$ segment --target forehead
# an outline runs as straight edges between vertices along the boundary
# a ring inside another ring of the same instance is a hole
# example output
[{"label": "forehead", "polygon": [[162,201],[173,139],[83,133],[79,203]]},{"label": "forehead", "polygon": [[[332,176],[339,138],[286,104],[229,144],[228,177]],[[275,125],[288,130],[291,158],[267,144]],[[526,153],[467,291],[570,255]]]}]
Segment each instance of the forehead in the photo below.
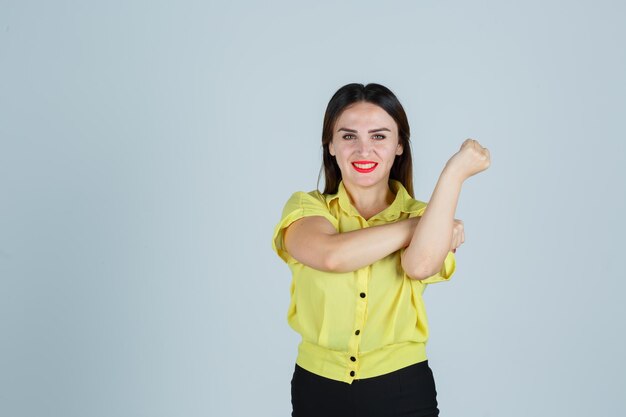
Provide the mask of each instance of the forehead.
[{"label": "forehead", "polygon": [[348,107],[341,113],[336,122],[336,128],[341,128],[341,127],[357,129],[360,126],[364,128],[380,128],[385,127],[395,131],[397,128],[395,121],[384,109],[372,103],[364,102],[358,102]]}]

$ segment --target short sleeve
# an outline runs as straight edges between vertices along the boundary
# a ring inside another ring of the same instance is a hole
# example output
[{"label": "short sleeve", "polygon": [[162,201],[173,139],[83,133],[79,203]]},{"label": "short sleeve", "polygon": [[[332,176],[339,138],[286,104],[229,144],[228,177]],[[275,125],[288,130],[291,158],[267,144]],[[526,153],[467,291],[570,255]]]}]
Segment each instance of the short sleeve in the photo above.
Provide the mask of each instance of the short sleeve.
[{"label": "short sleeve", "polygon": [[334,228],[338,228],[338,223],[336,218],[332,216],[322,195],[315,191],[310,193],[300,192],[294,193],[285,204],[280,222],[275,227],[272,240],[272,248],[285,262],[289,263],[295,261],[285,249],[283,240],[284,234],[284,230],[295,221],[304,217],[317,216],[321,216],[330,221]]},{"label": "short sleeve", "polygon": [[425,284],[430,284],[438,282],[447,281],[451,278],[455,271],[456,267],[455,254],[451,251],[449,251],[443,263],[442,267],[438,273],[420,281]]}]

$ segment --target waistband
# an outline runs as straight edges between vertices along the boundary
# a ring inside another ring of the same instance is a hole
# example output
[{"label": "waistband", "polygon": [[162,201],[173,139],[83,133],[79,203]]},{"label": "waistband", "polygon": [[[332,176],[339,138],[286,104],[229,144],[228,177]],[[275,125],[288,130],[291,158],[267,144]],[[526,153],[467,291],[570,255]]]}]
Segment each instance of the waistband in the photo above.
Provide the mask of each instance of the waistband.
[{"label": "waistband", "polygon": [[406,342],[385,346],[374,351],[360,352],[355,355],[342,351],[331,350],[309,342],[303,341],[299,345],[296,363],[302,368],[320,376],[350,384],[354,381],[380,376],[427,360],[424,343],[412,342]]}]

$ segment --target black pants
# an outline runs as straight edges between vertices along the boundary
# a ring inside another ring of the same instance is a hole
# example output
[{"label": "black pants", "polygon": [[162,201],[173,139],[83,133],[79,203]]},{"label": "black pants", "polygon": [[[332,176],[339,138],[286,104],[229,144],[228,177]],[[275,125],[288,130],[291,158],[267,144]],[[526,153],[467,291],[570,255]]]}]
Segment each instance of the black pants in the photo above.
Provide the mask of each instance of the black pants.
[{"label": "black pants", "polygon": [[413,417],[425,417],[438,416],[435,382],[427,360],[381,376],[354,381],[350,384],[319,376],[296,365],[291,383],[292,417],[390,417],[394,416]]}]

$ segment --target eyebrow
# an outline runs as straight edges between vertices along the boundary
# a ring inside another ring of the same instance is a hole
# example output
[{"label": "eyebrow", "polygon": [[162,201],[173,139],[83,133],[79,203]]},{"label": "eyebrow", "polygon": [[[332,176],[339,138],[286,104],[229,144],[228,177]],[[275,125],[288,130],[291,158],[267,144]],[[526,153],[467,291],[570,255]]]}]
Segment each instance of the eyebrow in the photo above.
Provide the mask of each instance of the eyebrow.
[{"label": "eyebrow", "polygon": [[[374,133],[384,131],[392,132],[387,128],[379,128],[377,129],[369,130],[368,133]],[[344,131],[352,133],[358,133],[357,130],[345,128],[342,127],[337,130],[337,132],[342,131]]]}]

